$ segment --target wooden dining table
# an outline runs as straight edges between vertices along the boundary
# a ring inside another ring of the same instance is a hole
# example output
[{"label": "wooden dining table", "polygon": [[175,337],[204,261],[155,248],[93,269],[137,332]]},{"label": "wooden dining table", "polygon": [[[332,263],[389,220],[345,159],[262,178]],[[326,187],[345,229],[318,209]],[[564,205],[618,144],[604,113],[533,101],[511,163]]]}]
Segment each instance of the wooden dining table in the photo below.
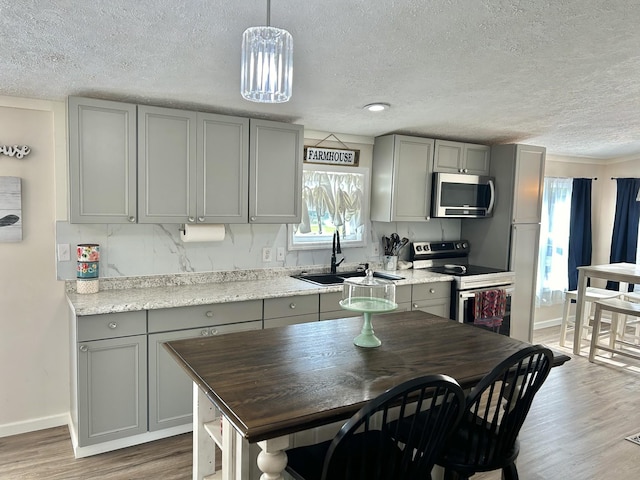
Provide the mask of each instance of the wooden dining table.
[{"label": "wooden dining table", "polygon": [[[286,449],[297,445],[322,440],[322,427],[341,424],[367,402],[394,386],[409,379],[428,374],[445,374],[455,378],[465,390],[471,388],[499,362],[529,344],[498,334],[419,311],[373,315],[373,328],[382,345],[376,348],[362,348],[352,344],[362,327],[363,317],[355,317],[313,322],[256,331],[166,342],[164,346],[194,382],[194,449],[193,478],[239,479],[281,479],[286,463]],[[214,441],[222,447],[222,472],[215,475]],[[554,353],[554,367],[569,361],[569,356]],[[329,432],[329,438],[335,434],[335,428]]]},{"label": "wooden dining table", "polygon": [[576,308],[574,341],[573,346],[573,353],[577,355],[581,354],[581,342],[582,336],[578,332],[582,332],[582,326],[586,320],[585,301],[585,295],[589,278],[596,278],[619,282],[619,290],[626,292],[628,284],[640,284],[640,264],[624,263],[618,263],[584,266],[578,267],[578,278]]}]

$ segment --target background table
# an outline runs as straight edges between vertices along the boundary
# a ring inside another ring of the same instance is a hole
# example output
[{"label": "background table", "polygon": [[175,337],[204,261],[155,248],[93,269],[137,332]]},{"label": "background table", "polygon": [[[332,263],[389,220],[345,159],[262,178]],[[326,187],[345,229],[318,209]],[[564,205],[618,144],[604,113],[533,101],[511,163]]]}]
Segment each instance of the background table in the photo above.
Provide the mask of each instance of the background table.
[{"label": "background table", "polygon": [[[529,344],[517,340],[419,311],[373,316],[373,328],[383,344],[376,348],[361,348],[353,345],[353,339],[361,330],[363,318],[358,317],[307,323],[258,331],[167,342],[165,347],[187,372],[202,393],[200,399],[208,398],[219,408],[230,426],[223,439],[239,450],[234,459],[228,458],[229,478],[248,478],[246,459],[246,443],[258,443],[262,450],[258,456],[262,471],[268,471],[276,479],[287,461],[283,451],[291,447],[290,434],[348,419],[366,402],[399,383],[426,374],[444,374],[452,376],[465,388],[471,388],[499,362]],[[207,417],[206,412],[194,412],[194,453],[198,442],[196,418]],[[555,355],[554,365],[560,365],[570,358],[564,355]],[[196,409],[203,410],[208,407],[200,402]],[[223,479],[227,477],[223,455]],[[194,478],[201,478],[201,473],[194,473]],[[234,439],[230,427],[238,434]],[[194,469],[199,468],[194,457]]]},{"label": "background table", "polygon": [[640,284],[640,266],[636,264],[626,263],[608,264],[584,266],[578,267],[578,281],[573,350],[574,354],[579,355],[581,350],[582,327],[585,320],[585,301],[584,299],[589,278],[597,278],[620,282],[620,291],[627,291],[627,284]]}]

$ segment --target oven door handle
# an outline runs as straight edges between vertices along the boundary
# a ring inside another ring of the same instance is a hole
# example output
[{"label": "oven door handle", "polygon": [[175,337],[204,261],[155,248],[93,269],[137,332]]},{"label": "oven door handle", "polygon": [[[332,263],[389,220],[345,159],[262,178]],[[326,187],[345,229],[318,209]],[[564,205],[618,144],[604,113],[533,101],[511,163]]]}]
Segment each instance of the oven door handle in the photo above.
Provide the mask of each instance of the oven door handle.
[{"label": "oven door handle", "polygon": [[[475,297],[475,294],[486,291],[493,290],[502,289],[499,287],[489,287],[481,289],[476,289],[472,291],[462,291],[458,292],[459,298],[464,299],[471,298]],[[512,295],[516,287],[511,286],[504,289],[508,295]]]}]

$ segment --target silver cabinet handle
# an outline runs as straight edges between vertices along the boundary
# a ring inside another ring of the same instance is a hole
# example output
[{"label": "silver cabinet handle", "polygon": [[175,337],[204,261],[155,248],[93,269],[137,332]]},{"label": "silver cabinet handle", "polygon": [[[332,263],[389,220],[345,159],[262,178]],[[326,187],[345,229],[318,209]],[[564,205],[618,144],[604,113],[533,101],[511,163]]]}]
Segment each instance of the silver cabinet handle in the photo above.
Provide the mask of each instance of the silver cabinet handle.
[{"label": "silver cabinet handle", "polygon": [[80,347],[79,348],[81,352],[86,352],[88,351],[88,347],[85,345],[80,345]]},{"label": "silver cabinet handle", "polygon": [[219,332],[218,333],[217,329],[211,328],[210,332],[212,336],[213,335],[217,335]]},{"label": "silver cabinet handle", "polygon": [[207,329],[203,329],[201,332],[201,336],[207,336],[209,335],[209,331]]},{"label": "silver cabinet handle", "polygon": [[468,169],[464,168],[466,169],[463,169],[463,173],[468,173]]},{"label": "silver cabinet handle", "polygon": [[190,217],[192,216],[188,217],[188,222],[193,223],[195,222],[195,217]]},{"label": "silver cabinet handle", "polygon": [[252,221],[256,221],[257,219],[257,217],[253,216],[249,219]]},{"label": "silver cabinet handle", "polygon": [[436,290],[432,288],[431,287],[429,291],[431,294],[435,294],[436,292]]},{"label": "silver cabinet handle", "polygon": [[213,318],[214,314],[214,312],[212,311],[208,311],[205,313],[206,317],[211,318]]},{"label": "silver cabinet handle", "polygon": [[289,306],[291,308],[289,309],[294,309],[296,308],[296,304],[292,302]]},{"label": "silver cabinet handle", "polygon": [[203,222],[205,221],[205,217],[198,217],[198,222]]},{"label": "silver cabinet handle", "polygon": [[130,216],[129,218],[128,216],[128,221],[131,223],[135,223],[136,220],[134,216]]},{"label": "silver cabinet handle", "polygon": [[109,328],[112,329],[116,329],[118,325],[117,324],[116,322],[110,322],[108,325]]},{"label": "silver cabinet handle", "polygon": [[418,304],[414,303],[413,306],[413,308],[418,308]]}]

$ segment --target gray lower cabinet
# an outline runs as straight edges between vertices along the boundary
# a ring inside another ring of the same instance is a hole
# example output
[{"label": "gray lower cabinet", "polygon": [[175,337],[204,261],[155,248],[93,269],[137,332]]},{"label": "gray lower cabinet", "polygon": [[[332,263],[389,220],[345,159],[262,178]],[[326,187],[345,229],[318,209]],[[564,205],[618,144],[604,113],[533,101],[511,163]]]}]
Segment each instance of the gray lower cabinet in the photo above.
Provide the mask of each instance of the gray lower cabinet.
[{"label": "gray lower cabinet", "polygon": [[220,335],[239,331],[258,330],[262,329],[262,300],[153,310],[148,311],[148,329],[149,361],[148,365],[149,389],[149,432],[191,423],[193,410],[192,393],[192,381],[166,351],[162,343],[168,341],[205,336]]},{"label": "gray lower cabinet", "polygon": [[250,119],[249,192],[249,223],[295,224],[300,222],[302,210],[302,169],[304,134],[304,127],[300,125],[262,120]]},{"label": "gray lower cabinet", "polygon": [[312,295],[305,295],[266,299],[264,301],[264,328],[269,328],[309,322],[318,321],[318,294]]},{"label": "gray lower cabinet", "polygon": [[451,286],[449,282],[433,282],[435,283],[417,284],[412,285],[412,310],[419,310],[446,318],[450,318],[450,304]]},{"label": "gray lower cabinet", "polygon": [[117,102],[77,97],[68,97],[70,218],[71,223],[133,223],[137,222],[136,171],[136,105]]},{"label": "gray lower cabinet", "polygon": [[241,323],[168,332],[149,334],[148,338],[149,346],[149,432],[191,423],[193,418],[192,381],[173,358],[171,358],[162,344],[168,341],[217,335],[241,331],[258,330],[262,329],[262,321],[257,320]]},{"label": "gray lower cabinet", "polygon": [[80,447],[105,442],[147,432],[147,356],[146,312],[131,312],[127,313],[78,317],[77,322],[77,335],[76,352],[73,356],[76,374],[73,384],[76,395],[71,402],[77,407],[72,413]]}]

